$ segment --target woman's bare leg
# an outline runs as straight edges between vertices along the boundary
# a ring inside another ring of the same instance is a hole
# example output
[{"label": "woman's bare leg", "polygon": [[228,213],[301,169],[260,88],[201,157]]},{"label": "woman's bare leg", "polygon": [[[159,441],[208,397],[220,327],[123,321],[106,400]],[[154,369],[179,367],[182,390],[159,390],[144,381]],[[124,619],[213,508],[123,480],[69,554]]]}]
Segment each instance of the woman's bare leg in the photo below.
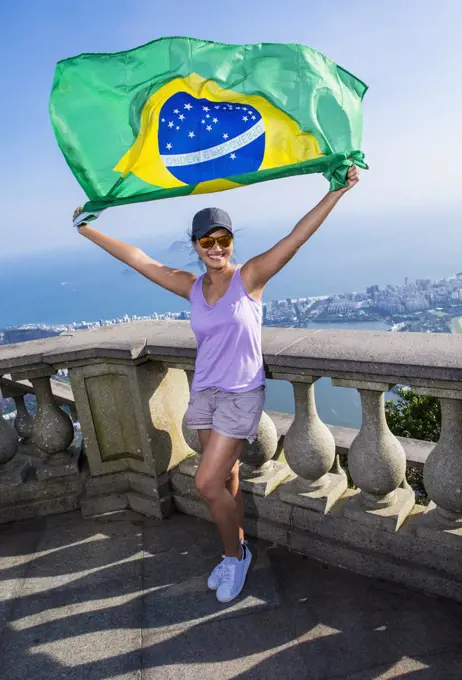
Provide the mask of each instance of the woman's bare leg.
[{"label": "woman's bare leg", "polygon": [[[224,548],[224,555],[241,559],[242,551],[240,541],[240,512],[235,498],[227,487],[228,480],[234,467],[242,452],[243,446],[243,441],[226,437],[211,430],[204,448],[199,467],[196,474],[196,488],[209,507],[210,512],[217,526]],[[207,436],[203,436],[204,441]]]},{"label": "woman's bare leg", "polygon": [[[245,537],[244,530],[244,504],[239,482],[239,468],[240,462],[238,459],[233,467],[226,483],[226,487],[231,494],[235,499],[239,517],[239,537],[242,543]],[[212,431],[210,428],[206,430],[198,430],[199,438],[201,443],[202,451],[204,451]]]}]

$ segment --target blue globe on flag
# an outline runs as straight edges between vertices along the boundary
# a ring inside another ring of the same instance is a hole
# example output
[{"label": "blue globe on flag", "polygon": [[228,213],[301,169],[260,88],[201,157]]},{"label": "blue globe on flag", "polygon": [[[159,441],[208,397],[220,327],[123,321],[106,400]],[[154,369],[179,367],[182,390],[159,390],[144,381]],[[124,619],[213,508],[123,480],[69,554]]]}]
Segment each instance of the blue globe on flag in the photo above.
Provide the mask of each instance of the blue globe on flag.
[{"label": "blue globe on flag", "polygon": [[186,184],[197,184],[203,182],[258,171],[262,162],[265,149],[265,132],[263,119],[259,112],[252,106],[240,103],[215,102],[205,99],[198,99],[185,92],[177,92],[164,103],[159,114],[158,140],[161,159],[166,167],[177,179]]}]

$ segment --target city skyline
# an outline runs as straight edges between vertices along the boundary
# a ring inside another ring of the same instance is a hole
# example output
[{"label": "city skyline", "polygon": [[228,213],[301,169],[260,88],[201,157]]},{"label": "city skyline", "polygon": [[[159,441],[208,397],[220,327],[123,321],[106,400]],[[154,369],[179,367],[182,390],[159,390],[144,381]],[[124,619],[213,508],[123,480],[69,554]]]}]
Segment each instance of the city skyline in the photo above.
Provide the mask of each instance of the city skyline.
[{"label": "city skyline", "polygon": [[[381,288],[376,284],[372,284],[363,291],[345,291],[329,295],[309,296],[263,301],[263,325],[294,325],[320,322],[359,321],[367,322],[379,320],[387,320],[393,330],[427,330],[439,332],[449,330],[448,320],[462,317],[462,271],[440,279],[420,278],[413,281],[405,276],[404,285],[388,284]],[[101,327],[142,320],[189,320],[191,314],[187,309],[178,312],[170,311],[163,313],[153,312],[149,314],[128,314],[108,319],[74,321],[70,323],[44,324],[36,323],[27,323],[2,327],[0,318],[0,345],[4,342],[5,331],[52,330],[58,333],[74,330],[89,330]],[[434,316],[424,316],[419,319],[415,316],[428,311],[447,309],[445,314],[438,313]],[[404,322],[395,321],[401,316],[407,320]],[[452,313],[447,311],[448,307],[452,308]]]}]

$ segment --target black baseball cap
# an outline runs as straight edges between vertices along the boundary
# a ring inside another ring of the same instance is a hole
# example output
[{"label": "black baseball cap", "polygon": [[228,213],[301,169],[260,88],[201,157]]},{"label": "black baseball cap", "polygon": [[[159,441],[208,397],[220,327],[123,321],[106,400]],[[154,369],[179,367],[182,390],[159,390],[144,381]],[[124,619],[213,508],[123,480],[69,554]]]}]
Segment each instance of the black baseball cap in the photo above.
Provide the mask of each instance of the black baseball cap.
[{"label": "black baseball cap", "polygon": [[227,212],[219,208],[212,208],[206,208],[198,212],[194,217],[192,223],[192,238],[197,240],[203,237],[214,229],[221,228],[228,230],[231,234],[233,233],[231,219]]}]

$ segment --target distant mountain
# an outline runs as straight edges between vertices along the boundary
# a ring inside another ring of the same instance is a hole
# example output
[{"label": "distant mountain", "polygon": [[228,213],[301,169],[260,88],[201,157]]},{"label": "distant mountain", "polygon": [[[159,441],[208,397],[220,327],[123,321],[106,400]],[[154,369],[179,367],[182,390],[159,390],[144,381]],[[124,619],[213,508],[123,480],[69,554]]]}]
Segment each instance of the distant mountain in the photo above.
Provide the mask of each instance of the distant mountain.
[{"label": "distant mountain", "polygon": [[193,269],[197,270],[201,272],[205,269],[204,268],[199,258],[189,260],[187,263],[178,266],[182,269],[186,269],[190,270]]},{"label": "distant mountain", "polygon": [[178,253],[183,252],[187,250],[191,247],[189,243],[187,243],[184,241],[176,241],[172,243],[172,244],[168,249],[167,253]]}]

